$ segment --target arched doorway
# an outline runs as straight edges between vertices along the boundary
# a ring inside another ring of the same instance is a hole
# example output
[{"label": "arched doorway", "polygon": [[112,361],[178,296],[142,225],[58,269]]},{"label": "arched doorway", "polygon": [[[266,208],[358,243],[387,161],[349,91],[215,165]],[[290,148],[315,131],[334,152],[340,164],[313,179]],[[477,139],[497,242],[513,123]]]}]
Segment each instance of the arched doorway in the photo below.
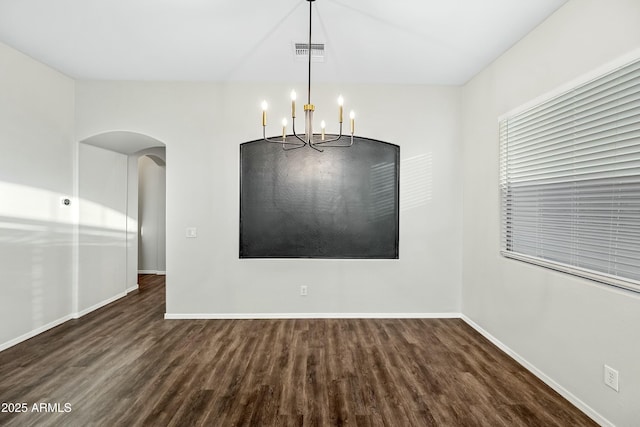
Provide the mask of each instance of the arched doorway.
[{"label": "arched doorway", "polygon": [[[139,211],[139,194],[138,171],[140,158],[145,157],[165,167],[166,163],[165,143],[148,135],[126,131],[110,131],[84,139],[78,144],[77,205],[77,243],[74,311],[78,317],[109,303],[137,288],[139,265]],[[162,197],[163,205],[156,208],[163,211],[166,198]]]}]

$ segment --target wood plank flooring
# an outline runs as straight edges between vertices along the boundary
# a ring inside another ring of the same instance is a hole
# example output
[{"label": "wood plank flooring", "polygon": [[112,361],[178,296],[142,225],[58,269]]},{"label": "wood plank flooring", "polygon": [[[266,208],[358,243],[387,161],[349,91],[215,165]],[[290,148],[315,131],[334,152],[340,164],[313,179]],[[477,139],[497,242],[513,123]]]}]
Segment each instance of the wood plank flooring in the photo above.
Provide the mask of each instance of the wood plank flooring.
[{"label": "wood plank flooring", "polygon": [[[459,319],[364,320],[358,319],[296,320],[164,320],[164,282],[162,276],[140,276],[141,289],[116,302],[82,318],[64,324],[0,353],[0,402],[28,403],[29,413],[0,413],[0,425],[19,426],[344,426],[595,426],[595,423]],[[32,412],[33,404],[50,403],[49,409],[62,412]],[[66,403],[72,411],[64,413]]]}]

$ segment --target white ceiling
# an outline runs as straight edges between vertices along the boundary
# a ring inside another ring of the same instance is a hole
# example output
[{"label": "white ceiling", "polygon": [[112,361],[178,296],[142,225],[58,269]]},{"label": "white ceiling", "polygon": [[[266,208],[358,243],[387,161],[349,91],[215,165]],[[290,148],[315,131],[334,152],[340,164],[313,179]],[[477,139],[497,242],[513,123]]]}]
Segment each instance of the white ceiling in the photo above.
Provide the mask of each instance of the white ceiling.
[{"label": "white ceiling", "polygon": [[[77,79],[215,81],[306,81],[306,63],[294,61],[292,43],[307,41],[309,2],[302,0],[0,0],[0,41],[5,43]],[[387,83],[463,84],[543,21],[567,0],[318,0],[313,3],[313,42],[326,42],[326,61],[312,66],[313,81]]]}]

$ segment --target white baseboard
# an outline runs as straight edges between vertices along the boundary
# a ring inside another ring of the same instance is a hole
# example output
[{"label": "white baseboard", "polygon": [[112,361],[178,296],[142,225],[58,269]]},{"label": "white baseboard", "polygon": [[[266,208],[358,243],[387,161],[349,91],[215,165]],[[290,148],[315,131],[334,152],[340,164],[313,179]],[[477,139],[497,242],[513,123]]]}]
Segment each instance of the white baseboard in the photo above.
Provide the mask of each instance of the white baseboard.
[{"label": "white baseboard", "polygon": [[150,270],[138,270],[138,274],[147,274],[162,275],[166,275],[166,271]]},{"label": "white baseboard", "polygon": [[127,294],[128,294],[139,289],[139,284],[136,284],[136,285],[129,288],[124,292]]},{"label": "white baseboard", "polygon": [[156,271],[156,273],[154,274],[159,275],[166,275],[166,271]]},{"label": "white baseboard", "polygon": [[42,326],[35,329],[29,332],[18,337],[1,344],[0,345],[0,352],[29,339],[44,332],[57,326],[73,318],[73,315],[68,315],[61,318]]},{"label": "white baseboard", "polygon": [[468,317],[464,313],[461,317],[466,323],[486,338],[521,365],[566,399],[596,422],[602,426],[611,427],[616,426],[584,402],[570,392],[524,358],[499,340]]},{"label": "white baseboard", "polygon": [[86,315],[87,314],[98,309],[115,301],[126,296],[128,292],[122,292],[112,297],[93,305],[90,307],[79,312],[74,314],[72,317],[76,319]]},{"label": "white baseboard", "polygon": [[220,319],[219,320],[225,319],[401,319],[422,318],[426,319],[431,318],[461,318],[461,313],[165,313],[165,319],[170,320]]},{"label": "white baseboard", "polygon": [[114,296],[77,313],[67,315],[59,319],[37,328],[25,334],[1,344],[0,345],[0,352],[42,333],[72,319],[77,319],[108,304],[109,304],[125,296],[132,291],[138,289],[138,284],[135,287],[129,288],[126,292],[120,293]]}]

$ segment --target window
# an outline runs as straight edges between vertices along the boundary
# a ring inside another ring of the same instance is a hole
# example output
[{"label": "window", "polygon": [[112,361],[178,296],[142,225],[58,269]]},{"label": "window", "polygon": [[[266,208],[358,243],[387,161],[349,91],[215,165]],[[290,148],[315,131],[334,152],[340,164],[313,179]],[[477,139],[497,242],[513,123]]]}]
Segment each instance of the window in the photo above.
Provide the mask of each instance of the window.
[{"label": "window", "polygon": [[636,61],[525,111],[500,120],[500,131],[502,235],[502,255],[640,292],[640,61]]}]

